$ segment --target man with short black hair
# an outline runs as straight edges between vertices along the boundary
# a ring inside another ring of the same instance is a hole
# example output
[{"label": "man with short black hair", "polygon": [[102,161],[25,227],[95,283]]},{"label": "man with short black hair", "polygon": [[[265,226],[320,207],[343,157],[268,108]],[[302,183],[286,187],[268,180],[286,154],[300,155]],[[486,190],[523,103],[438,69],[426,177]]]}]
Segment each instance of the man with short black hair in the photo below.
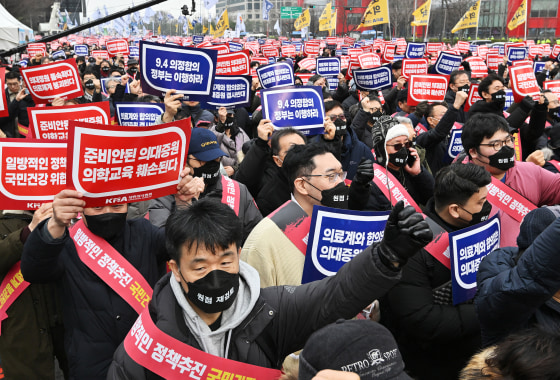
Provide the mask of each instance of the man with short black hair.
[{"label": "man with short black hair", "polygon": [[[258,271],[238,259],[242,234],[238,218],[228,207],[213,200],[206,199],[179,210],[170,217],[166,225],[166,241],[171,256],[169,273],[159,281],[154,290],[153,300],[137,322],[149,336],[160,335],[154,346],[167,336],[165,348],[186,359],[192,375],[195,364],[192,358],[196,355],[200,374],[215,373],[216,357],[229,359],[220,361],[220,372],[254,374],[259,368],[244,366],[250,364],[266,368],[279,369],[286,355],[302,348],[306,340],[314,331],[341,318],[351,318],[374,299],[382,295],[398,281],[401,268],[412,255],[431,240],[432,235],[422,216],[400,201],[389,218],[382,242],[369,247],[340,269],[336,275],[297,287],[274,287],[260,289]],[[162,361],[154,348],[149,349],[155,353],[143,355],[130,334],[115,353],[108,379],[132,379],[161,378],[168,365],[163,369],[157,368]],[[263,377],[270,378],[281,375],[278,371]],[[157,371],[158,378],[146,367]],[[209,357],[200,351],[213,355]]]},{"label": "man with short black hair", "polygon": [[6,87],[5,91],[8,108],[9,116],[7,117],[0,118],[0,137],[9,137],[13,138],[22,137],[19,132],[18,124],[28,128],[29,124],[29,119],[27,109],[29,107],[34,107],[35,105],[27,90],[23,88],[19,71],[15,70],[7,72],[5,76]]}]

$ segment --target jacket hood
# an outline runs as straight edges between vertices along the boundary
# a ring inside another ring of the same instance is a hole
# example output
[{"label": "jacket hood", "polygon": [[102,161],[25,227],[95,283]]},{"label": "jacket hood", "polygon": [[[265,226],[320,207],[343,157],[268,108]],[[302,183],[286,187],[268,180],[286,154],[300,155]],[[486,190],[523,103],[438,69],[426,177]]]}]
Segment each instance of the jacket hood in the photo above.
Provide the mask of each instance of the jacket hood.
[{"label": "jacket hood", "polygon": [[194,310],[187,301],[183,293],[181,285],[177,282],[174,276],[171,276],[169,281],[175,298],[182,309],[184,321],[204,351],[211,354],[222,357],[227,357],[228,355],[232,330],[238,326],[249,314],[255,305],[260,295],[260,279],[257,271],[247,263],[240,261],[240,281],[238,294],[232,306],[222,313],[221,325],[217,330],[212,331]]}]

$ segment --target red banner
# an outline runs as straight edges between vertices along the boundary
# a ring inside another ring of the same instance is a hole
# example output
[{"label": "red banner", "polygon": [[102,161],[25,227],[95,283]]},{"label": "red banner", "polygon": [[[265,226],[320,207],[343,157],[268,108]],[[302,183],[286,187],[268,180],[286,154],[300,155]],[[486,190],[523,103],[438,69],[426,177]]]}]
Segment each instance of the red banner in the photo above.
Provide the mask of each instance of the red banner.
[{"label": "red banner", "polygon": [[46,56],[46,43],[29,43],[27,46],[27,51],[30,57],[34,57],[36,54],[40,54],[44,56]]},{"label": "red banner", "polygon": [[349,48],[348,51],[348,56],[349,56],[351,60],[358,60],[358,57],[364,53],[363,49],[359,48]]},{"label": "red banner", "polygon": [[536,101],[538,101],[540,96],[540,89],[536,80],[532,66],[524,66],[513,66],[509,69],[511,86],[515,102],[519,102],[527,95],[532,97]]},{"label": "red banner", "polygon": [[113,57],[119,54],[123,55],[129,55],[129,48],[128,41],[125,39],[115,39],[106,42],[106,48],[108,53],[110,57]]},{"label": "red banner", "polygon": [[30,284],[23,279],[20,266],[21,261],[18,261],[8,272],[0,285],[0,335],[1,333],[1,324],[4,319],[8,318],[7,310],[13,303]]},{"label": "red banner", "polygon": [[407,43],[405,38],[397,38],[396,41],[396,52],[394,52],[398,55],[402,55],[405,54],[407,46]]},{"label": "red banner", "polygon": [[257,366],[215,356],[188,345],[168,335],[159,329],[152,320],[148,309],[146,307],[124,339],[124,347],[127,354],[138,364],[163,378],[170,380],[176,380],[189,378],[196,379],[216,380],[220,379],[261,380],[270,380],[277,379],[282,375],[281,371]]},{"label": "red banner", "polygon": [[360,65],[358,62],[350,61],[347,72],[346,77],[347,80],[349,80],[353,78],[353,70],[360,69]]},{"label": "red banner", "polygon": [[479,95],[478,90],[479,85],[471,83],[470,86],[469,91],[469,95],[464,105],[464,112],[468,112],[471,106],[479,100],[482,100],[482,97]]},{"label": "red banner", "polygon": [[343,56],[340,56],[341,65],[341,69],[346,68],[348,68],[349,63],[351,58],[346,55],[341,55]]},{"label": "red banner", "polygon": [[391,201],[392,206],[396,205],[400,200],[404,201],[405,205],[409,205],[414,207],[416,211],[422,213],[422,211],[411,196],[397,179],[383,167],[378,164],[373,164],[375,175],[373,179],[374,184],[381,190],[387,199]]},{"label": "red banner", "polygon": [[218,55],[216,69],[216,75],[249,75],[250,71],[249,50],[243,50],[243,51],[225,54],[222,55]]},{"label": "red banner", "polygon": [[205,47],[205,49],[217,50],[218,51],[218,55],[231,53],[230,52],[230,49],[228,44],[220,44],[216,45],[213,45]]},{"label": "red banner", "polygon": [[427,74],[428,62],[427,60],[422,58],[423,59],[402,59],[402,76],[408,79],[413,75],[423,75]]},{"label": "red banner", "polygon": [[81,80],[75,60],[66,60],[64,61],[21,69],[22,76],[35,104],[45,104],[50,102],[56,98],[70,99],[80,97],[83,95]]},{"label": "red banner", "polygon": [[443,48],[443,47],[442,43],[427,43],[426,46],[426,53],[432,54],[437,56],[439,53]]},{"label": "red banner", "polygon": [[67,143],[43,142],[35,140],[9,139],[1,139],[0,144],[1,175],[0,182],[0,205],[1,209],[24,210],[38,209],[44,203],[52,201],[55,195],[66,187],[66,157]]},{"label": "red banner", "polygon": [[0,88],[1,92],[0,99],[0,117],[9,117],[8,102],[5,89],[6,85],[5,80],[5,74],[6,68],[4,67],[0,67]]},{"label": "red banner", "polygon": [[295,57],[296,53],[295,46],[293,45],[285,45],[281,47],[282,56],[289,57]]},{"label": "red banner", "polygon": [[485,45],[479,45],[477,49],[477,56],[484,60],[486,57],[489,51],[489,47]]},{"label": "red banner", "polygon": [[529,212],[537,208],[535,205],[499,180],[493,177],[492,178],[492,182],[487,186],[488,190],[487,199],[491,204],[495,206],[516,220],[521,223],[522,219]]},{"label": "red banner", "polygon": [[320,44],[317,42],[305,42],[304,45],[304,54],[308,56],[311,55],[317,55],[319,54]]},{"label": "red banner", "polygon": [[462,53],[465,53],[469,51],[470,47],[470,43],[466,41],[458,41],[455,46],[455,50],[456,49]]},{"label": "red banner", "polygon": [[258,57],[253,56],[253,57],[249,58],[251,59],[251,62],[258,62],[262,65],[265,65],[269,63],[267,58],[258,56]]},{"label": "red banner", "polygon": [[412,75],[409,81],[407,104],[413,106],[422,101],[435,102],[440,102],[444,100],[448,85],[448,76],[431,74],[429,75]]},{"label": "red banner", "polygon": [[535,58],[540,55],[541,57],[543,53],[543,49],[542,45],[531,45],[533,46],[529,46],[528,53],[529,59],[533,60]]},{"label": "red banner", "polygon": [[315,69],[316,67],[316,60],[317,59],[308,57],[301,60],[298,64],[300,68],[305,69],[310,71]]},{"label": "red banner", "polygon": [[397,45],[393,44],[388,44],[384,46],[383,59],[386,62],[391,62],[394,60],[395,46]]},{"label": "red banner", "polygon": [[487,76],[488,74],[488,69],[482,57],[469,57],[464,60],[469,63],[471,70],[471,77],[476,78],[482,78]]},{"label": "red banner", "polygon": [[278,48],[274,46],[269,45],[265,45],[261,47],[262,52],[265,58],[266,57],[278,57],[279,55]]},{"label": "red banner", "polygon": [[68,186],[82,192],[88,207],[92,207],[148,200],[175,193],[180,173],[183,168],[190,137],[190,119],[184,119],[176,122],[143,128],[92,124],[70,121],[68,149]]},{"label": "red banner", "polygon": [[115,249],[105,240],[93,234],[87,227],[81,218],[70,230],[70,237],[73,239],[76,250],[81,261],[90,269],[107,285],[129,304],[139,315],[146,307],[153,296],[153,290],[149,284],[138,270],[131,264]]},{"label": "red banner", "polygon": [[32,134],[27,136],[39,139],[58,140],[68,140],[68,125],[70,120],[74,120],[79,121],[97,124],[110,124],[110,108],[108,100],[103,102],[89,103],[71,106],[49,107],[32,107],[28,108],[28,113]]},{"label": "red banner", "polygon": [[503,56],[502,56],[498,54],[488,54],[486,57],[487,68],[496,71],[498,71],[499,64],[503,62]]},{"label": "red banner", "polygon": [[373,53],[366,53],[368,54],[363,54],[358,57],[358,60],[362,69],[365,69],[377,67],[381,65],[381,61],[379,56],[377,54]]},{"label": "red banner", "polygon": [[543,82],[543,87],[545,90],[549,90],[553,92],[555,94],[560,97],[560,80],[548,80]]},{"label": "red banner", "polygon": [[240,205],[240,190],[239,183],[225,176],[222,176],[222,203],[226,204],[232,208],[237,215],[239,215]]},{"label": "red banner", "polygon": [[550,55],[552,56],[550,57],[556,58],[560,53],[560,46],[559,44],[555,44],[554,47],[553,47]]},{"label": "red banner", "polygon": [[100,58],[108,60],[109,58],[109,53],[105,50],[94,50],[92,51],[91,52],[91,56],[95,58]]}]

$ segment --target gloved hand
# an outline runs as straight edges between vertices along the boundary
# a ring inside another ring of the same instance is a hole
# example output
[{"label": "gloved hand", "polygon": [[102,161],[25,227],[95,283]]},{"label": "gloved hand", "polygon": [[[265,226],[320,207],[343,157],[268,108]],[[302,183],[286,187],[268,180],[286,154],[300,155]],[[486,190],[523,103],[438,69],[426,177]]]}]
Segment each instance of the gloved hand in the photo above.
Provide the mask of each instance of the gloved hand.
[{"label": "gloved hand", "polygon": [[529,96],[525,96],[521,101],[519,104],[520,107],[524,112],[529,113],[531,110],[535,105],[535,101]]},{"label": "gloved hand", "polygon": [[360,163],[357,168],[357,172],[353,181],[354,181],[361,185],[369,185],[374,177],[373,161],[367,159],[363,159]]},{"label": "gloved hand", "polygon": [[406,264],[407,260],[411,257],[418,251],[429,243],[433,238],[433,234],[428,224],[423,218],[421,214],[416,212],[412,206],[404,206],[404,202],[401,199],[394,207],[388,219],[385,229],[384,236],[378,248],[379,256],[382,262],[390,268],[395,269],[400,267]]}]

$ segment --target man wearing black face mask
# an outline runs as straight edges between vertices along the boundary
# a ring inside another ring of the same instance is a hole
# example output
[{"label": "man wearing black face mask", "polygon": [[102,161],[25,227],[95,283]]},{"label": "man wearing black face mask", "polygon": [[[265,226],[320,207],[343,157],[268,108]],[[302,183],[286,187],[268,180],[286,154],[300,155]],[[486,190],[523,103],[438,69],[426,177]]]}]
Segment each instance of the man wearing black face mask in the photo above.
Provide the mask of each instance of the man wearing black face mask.
[{"label": "man wearing black face mask", "polygon": [[[419,380],[444,379],[456,379],[465,362],[481,347],[480,328],[473,303],[453,305],[451,294],[451,270],[424,249],[409,261],[403,272],[402,280],[381,301],[381,322],[391,329],[396,339],[411,376]],[[490,174],[480,167],[472,164],[453,164],[440,170],[436,176],[434,195],[428,202],[424,210],[435,237],[441,232],[453,232],[487,219],[492,207],[486,199],[488,191],[486,187],[491,181]]]},{"label": "man wearing black face mask", "polygon": [[127,68],[128,66],[127,73],[132,79],[133,80],[137,78],[139,71],[139,65],[137,60],[133,59],[129,59],[127,63]]},{"label": "man wearing black face mask", "polygon": [[[514,139],[509,133],[508,125],[504,119],[492,114],[480,114],[471,117],[463,127],[462,140],[464,150],[468,156],[463,162],[470,162],[483,167],[497,180],[509,187],[511,191],[510,197],[514,198],[521,196],[537,207],[548,205],[554,205],[560,203],[560,177],[532,163],[516,161],[514,147]],[[500,246],[516,246],[516,239],[519,232],[519,221],[504,211],[500,209],[501,229],[501,239]]]},{"label": "man wearing black face mask", "polygon": [[[282,167],[289,182],[292,194],[292,198],[261,221],[249,236],[243,247],[242,258],[259,271],[261,278],[261,286],[286,285],[300,285],[302,276],[306,245],[306,237],[309,231],[309,218],[312,214],[314,204],[329,207],[347,209],[350,204],[360,204],[359,200],[366,201],[373,174],[372,162],[365,163],[352,183],[352,189],[345,185],[346,173],[334,155],[323,146],[316,143],[305,145],[294,145],[287,153]],[[348,197],[352,190],[352,201]]]},{"label": "man wearing black face mask", "polygon": [[[196,194],[193,198],[200,199],[207,197],[218,198],[235,209],[243,224],[244,232],[243,241],[263,217],[256,206],[252,196],[245,185],[222,175],[220,161],[222,157],[227,155],[219,147],[215,134],[210,130],[202,128],[193,128],[189,145],[187,161],[185,166],[191,169],[193,178],[189,186],[204,189]],[[171,213],[178,207],[182,207],[191,203],[192,197],[185,201],[172,195],[153,200],[149,209],[149,219],[155,226],[163,226]]]},{"label": "man wearing black face mask", "polygon": [[356,133],[358,139],[371,149],[373,148],[371,131],[373,126],[384,113],[383,107],[380,100],[374,93],[371,93],[362,99],[360,103],[351,107],[350,113],[355,112],[353,107],[357,107],[357,111],[352,119],[351,127],[352,131]]},{"label": "man wearing black face mask", "polygon": [[[433,235],[419,213],[399,202],[389,218],[382,242],[363,251],[344,266],[332,277],[295,287],[282,286],[260,289],[258,272],[248,264],[239,261],[239,249],[242,237],[240,222],[230,208],[216,201],[205,199],[173,214],[166,224],[167,245],[171,256],[170,267],[172,272],[163,277],[155,287],[152,301],[126,339],[116,352],[107,380],[181,378],[180,371],[196,372],[199,377],[207,379],[209,374],[230,373],[264,379],[272,379],[280,376],[280,372],[265,369],[279,369],[286,355],[301,348],[313,332],[339,318],[351,318],[377,297],[381,296],[398,281],[401,268],[411,256],[431,240]],[[134,343],[134,335],[140,330],[155,338],[152,344],[160,349],[162,338],[166,340],[165,351],[177,353],[182,359],[174,372],[169,374],[169,366],[153,347],[153,355],[143,354],[144,347]]]},{"label": "man wearing black face mask", "polygon": [[[466,93],[468,95],[470,88],[470,81],[469,74],[463,70],[456,70],[451,72],[449,80],[449,89],[447,90],[444,101],[448,104],[454,104],[456,98],[456,94],[460,92]],[[464,111],[463,102],[461,106],[458,110],[457,119],[456,121],[463,124],[466,120],[466,114]]]},{"label": "man wearing black face mask", "polygon": [[84,94],[82,98],[84,103],[97,102],[109,99],[101,93],[101,87],[99,79],[96,76],[92,68],[86,68],[82,76],[82,83],[84,90]]},{"label": "man wearing black face mask", "polygon": [[[545,97],[541,95],[538,102],[533,101],[533,99],[528,96],[518,103],[514,103],[508,110],[510,113],[508,117],[504,112],[504,108],[506,99],[504,80],[495,74],[490,74],[480,82],[478,92],[482,99],[478,101],[469,109],[468,118],[480,113],[492,113],[502,118],[507,121],[509,127],[510,133],[520,132],[523,161],[533,152],[540,147],[544,147],[545,143],[539,144],[540,139],[544,132],[548,107],[548,101]],[[530,113],[530,119],[529,124],[525,122]]]}]

